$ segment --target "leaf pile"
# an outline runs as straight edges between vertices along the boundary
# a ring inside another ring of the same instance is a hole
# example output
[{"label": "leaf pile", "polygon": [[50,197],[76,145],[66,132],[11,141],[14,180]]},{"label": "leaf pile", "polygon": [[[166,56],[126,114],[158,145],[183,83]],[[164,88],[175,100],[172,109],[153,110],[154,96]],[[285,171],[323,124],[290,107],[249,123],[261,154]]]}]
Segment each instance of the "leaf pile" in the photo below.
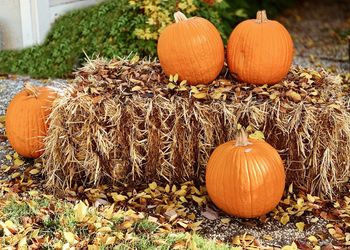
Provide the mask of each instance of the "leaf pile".
[{"label": "leaf pile", "polygon": [[[212,205],[204,187],[195,185],[191,182],[186,182],[179,185],[159,185],[154,182],[136,188],[127,186],[108,186],[104,185],[94,188],[86,188],[66,189],[63,195],[64,200],[58,199],[54,196],[42,193],[38,188],[42,187],[43,183],[40,179],[34,179],[29,182],[23,178],[24,172],[6,181],[2,181],[0,191],[1,195],[0,204],[0,233],[2,233],[4,246],[14,246],[21,247],[30,246],[35,249],[51,245],[58,249],[70,247],[95,249],[99,247],[120,246],[134,246],[139,249],[148,249],[142,247],[144,238],[151,242],[151,247],[170,247],[174,249],[182,249],[190,246],[195,250],[200,244],[193,232],[200,234],[207,225],[206,221],[214,221],[218,224],[225,225],[236,223],[244,223],[239,219],[228,216],[219,211],[211,209]],[[286,226],[294,223],[294,231],[305,232],[306,238],[290,239],[291,245],[283,246],[282,250],[295,249],[301,249],[306,250],[326,248],[321,249],[342,249],[350,246],[350,197],[346,194],[337,200],[327,201],[294,188],[290,185],[278,207],[266,216],[244,222],[249,225],[265,224],[271,222]],[[269,233],[265,232],[263,236],[246,233],[237,235],[236,232],[224,231],[216,233],[225,234],[230,238],[228,242],[238,249],[269,249],[270,244],[277,244]],[[325,225],[319,232],[307,233],[310,227],[320,221],[326,221]],[[29,171],[35,174],[41,167],[41,163],[37,162],[29,167],[25,172]],[[11,156],[9,163],[22,160]],[[226,246],[221,244],[218,249]]]},{"label": "leaf pile", "polygon": [[318,71],[297,67],[293,68],[288,75],[286,79],[279,83],[269,86],[267,84],[260,86],[239,82],[227,74],[227,68],[219,78],[208,85],[202,85],[192,86],[188,84],[186,80],[180,81],[177,74],[168,78],[163,73],[158,62],[145,61],[137,59],[129,61],[123,60],[119,61],[113,60],[109,62],[102,59],[92,61],[75,73],[76,77],[75,82],[78,86],[77,91],[81,91],[93,98],[93,102],[98,102],[101,98],[116,95],[126,96],[137,94],[148,99],[158,95],[169,98],[174,95],[176,95],[186,98],[192,98],[209,101],[216,100],[221,100],[229,102],[247,102],[251,99],[264,101],[265,100],[271,100],[271,102],[302,102],[314,104],[332,104],[338,100],[343,94],[342,89],[342,81],[341,77],[328,75],[326,71],[322,70]]}]

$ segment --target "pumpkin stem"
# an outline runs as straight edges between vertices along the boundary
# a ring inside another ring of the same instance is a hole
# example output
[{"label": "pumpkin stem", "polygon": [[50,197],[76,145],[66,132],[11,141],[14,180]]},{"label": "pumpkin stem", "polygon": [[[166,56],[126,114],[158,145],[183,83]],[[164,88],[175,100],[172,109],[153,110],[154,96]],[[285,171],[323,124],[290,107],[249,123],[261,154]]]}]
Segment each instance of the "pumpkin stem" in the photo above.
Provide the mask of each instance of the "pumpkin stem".
[{"label": "pumpkin stem", "polygon": [[267,15],[265,10],[260,10],[262,11],[258,11],[256,17],[257,22],[260,23],[267,22],[268,20]]},{"label": "pumpkin stem", "polygon": [[25,90],[29,95],[34,96],[37,98],[39,94],[39,92],[38,88],[32,85],[31,83],[27,82],[26,82],[24,86]]},{"label": "pumpkin stem", "polygon": [[242,146],[247,146],[251,144],[251,142],[249,142],[247,134],[244,130],[245,129],[241,129],[237,137],[236,138],[235,146],[237,147]]},{"label": "pumpkin stem", "polygon": [[175,13],[174,14],[175,22],[178,23],[182,21],[186,21],[187,19],[187,18],[182,12],[178,11]]}]

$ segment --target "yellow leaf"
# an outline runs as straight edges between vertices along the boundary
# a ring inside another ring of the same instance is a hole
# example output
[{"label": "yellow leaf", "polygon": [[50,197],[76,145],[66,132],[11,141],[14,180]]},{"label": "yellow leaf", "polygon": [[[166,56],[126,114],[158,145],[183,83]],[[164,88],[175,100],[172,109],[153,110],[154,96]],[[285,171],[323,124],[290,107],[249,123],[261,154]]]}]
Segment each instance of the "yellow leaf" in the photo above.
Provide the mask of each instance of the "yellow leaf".
[{"label": "yellow leaf", "polygon": [[194,195],[192,195],[192,199],[196,202],[201,206],[205,199]]},{"label": "yellow leaf", "polygon": [[137,55],[135,55],[130,61],[132,64],[137,63],[140,59],[141,58]]},{"label": "yellow leaf", "polygon": [[312,235],[307,238],[311,243],[315,245],[316,243],[317,245],[318,239],[314,236]]},{"label": "yellow leaf", "polygon": [[289,221],[289,215],[285,213],[285,215],[284,213],[280,220],[280,222],[284,225],[286,225]]},{"label": "yellow leaf", "polygon": [[194,230],[192,231],[196,231],[200,229],[201,229],[200,225],[202,222],[203,221],[198,221],[194,223],[192,223],[188,225],[190,229]]},{"label": "yellow leaf", "polygon": [[6,119],[6,116],[5,115],[1,115],[0,118],[0,123],[4,123]]},{"label": "yellow leaf", "polygon": [[113,218],[114,206],[114,204],[111,205],[111,206],[104,211],[104,216],[106,219],[110,219]]},{"label": "yellow leaf", "polygon": [[180,86],[183,86],[187,84],[187,80],[183,80],[180,82]]},{"label": "yellow leaf", "polygon": [[11,178],[15,179],[16,178],[19,176],[20,176],[21,173],[19,172],[14,172],[11,176]]},{"label": "yellow leaf", "polygon": [[13,155],[13,157],[16,158],[14,159],[19,158],[19,156],[17,152],[16,151]]},{"label": "yellow leaf", "polygon": [[298,222],[295,224],[299,232],[300,232],[304,231],[305,223],[303,222]]},{"label": "yellow leaf", "polygon": [[40,195],[38,194],[40,193],[36,190],[31,190],[27,192],[29,193],[28,194],[33,197],[36,196]]},{"label": "yellow leaf", "polygon": [[165,192],[168,193],[170,192],[170,187],[168,183],[165,187]]},{"label": "yellow leaf", "polygon": [[115,243],[116,237],[108,237],[105,243],[107,245],[113,245]]},{"label": "yellow leaf", "polygon": [[258,131],[256,131],[252,134],[249,135],[249,138],[259,140],[264,140],[265,138],[264,133],[260,131],[256,130]]},{"label": "yellow leaf", "polygon": [[111,193],[111,195],[113,199],[115,202],[124,201],[126,200],[127,196],[121,195],[117,193]]},{"label": "yellow leaf", "polygon": [[298,250],[298,247],[297,246],[293,241],[292,245],[288,245],[281,248],[281,250]]},{"label": "yellow leaf", "polygon": [[73,233],[69,232],[64,232],[64,237],[69,244],[73,245],[75,242],[75,235]]},{"label": "yellow leaf", "polygon": [[194,97],[197,99],[205,99],[207,95],[206,93],[197,93],[193,94],[193,98]]},{"label": "yellow leaf", "polygon": [[262,237],[266,240],[271,241],[273,240],[273,237],[269,235],[265,235]]},{"label": "yellow leaf", "polygon": [[171,82],[167,84],[167,88],[172,90],[176,88],[176,85],[173,83]]},{"label": "yellow leaf", "polygon": [[12,160],[12,156],[8,154],[4,156],[6,157],[5,158],[8,160]]},{"label": "yellow leaf", "polygon": [[309,194],[307,194],[307,200],[312,203],[314,203],[316,199],[315,198],[315,197]]},{"label": "yellow leaf", "polygon": [[196,219],[196,215],[194,213],[190,213],[192,214],[187,215],[187,218],[191,220],[195,220]]},{"label": "yellow leaf", "polygon": [[216,91],[214,91],[214,92],[210,94],[211,98],[215,100],[217,100],[221,98],[222,94],[222,92]]},{"label": "yellow leaf", "polygon": [[153,182],[149,184],[149,188],[152,190],[155,190],[157,187],[157,183],[155,182]]},{"label": "yellow leaf", "polygon": [[169,81],[172,82],[173,82],[174,77],[172,76],[174,75],[170,75],[169,77]]},{"label": "yellow leaf", "polygon": [[96,231],[103,233],[107,233],[112,231],[113,230],[109,227],[102,227],[100,228]]},{"label": "yellow leaf", "polygon": [[241,237],[237,235],[233,237],[232,240],[232,244],[235,245],[240,245],[241,243],[240,238]]},{"label": "yellow leaf", "polygon": [[188,202],[186,198],[184,196],[180,196],[179,200],[183,202],[184,203]]},{"label": "yellow leaf", "polygon": [[142,87],[140,86],[135,86],[130,90],[133,91],[138,91],[142,89]]},{"label": "yellow leaf", "polygon": [[288,192],[291,194],[293,194],[293,183],[291,183],[288,189]]},{"label": "yellow leaf", "polygon": [[175,74],[173,78],[173,81],[176,83],[179,77],[178,74]]},{"label": "yellow leaf", "polygon": [[14,165],[16,166],[20,166],[24,164],[24,161],[20,159],[18,159],[18,158],[14,160]]},{"label": "yellow leaf", "polygon": [[181,189],[175,192],[175,194],[179,196],[183,196],[186,195],[187,191],[185,189]]},{"label": "yellow leaf", "polygon": [[88,212],[88,208],[84,202],[80,201],[77,205],[76,204],[74,208],[75,220],[78,222],[82,222],[86,216]]},{"label": "yellow leaf", "polygon": [[177,191],[177,189],[176,185],[173,185],[171,190],[172,190],[173,193]]},{"label": "yellow leaf", "polygon": [[100,247],[97,245],[88,245],[88,250],[100,250]]},{"label": "yellow leaf", "polygon": [[315,217],[310,220],[312,223],[317,223],[315,222],[319,221],[319,218]]},{"label": "yellow leaf", "polygon": [[127,229],[132,227],[133,223],[133,222],[129,220],[130,221],[126,221],[124,222],[119,226],[123,229]]},{"label": "yellow leaf", "polygon": [[31,233],[30,238],[37,238],[40,232],[40,229],[36,229]]},{"label": "yellow leaf", "polygon": [[35,169],[30,170],[30,172],[28,172],[32,175],[35,175],[39,173],[40,171],[38,169],[34,168]]},{"label": "yellow leaf", "polygon": [[20,240],[18,244],[18,248],[21,250],[27,249],[27,237],[26,236],[24,237]]},{"label": "yellow leaf", "polygon": [[292,99],[293,101],[298,102],[302,100],[300,99],[302,99],[300,94],[292,90],[288,90],[286,93],[286,96]]},{"label": "yellow leaf", "polygon": [[221,222],[225,224],[227,224],[232,220],[229,218],[224,218],[220,220],[222,221]]},{"label": "yellow leaf", "polygon": [[191,91],[189,91],[193,94],[199,93],[199,91],[197,87],[195,86],[191,86]]}]

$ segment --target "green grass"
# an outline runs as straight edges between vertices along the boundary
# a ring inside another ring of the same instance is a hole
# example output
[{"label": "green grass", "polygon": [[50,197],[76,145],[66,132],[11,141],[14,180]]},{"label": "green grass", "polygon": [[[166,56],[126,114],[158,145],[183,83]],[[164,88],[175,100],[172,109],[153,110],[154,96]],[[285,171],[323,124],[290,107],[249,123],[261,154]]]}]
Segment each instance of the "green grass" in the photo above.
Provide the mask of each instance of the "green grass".
[{"label": "green grass", "polygon": [[3,209],[4,216],[5,220],[10,220],[16,223],[21,223],[20,220],[22,218],[28,216],[30,217],[35,215],[36,213],[36,209],[31,208],[27,203],[20,202],[15,200],[11,200]]},{"label": "green grass", "polygon": [[[96,240],[100,240],[104,237],[113,237],[117,232],[124,236],[111,245],[97,244],[99,249],[112,249],[162,250],[172,249],[176,246],[196,249],[221,250],[230,249],[230,245],[220,244],[204,238],[197,234],[169,232],[161,232],[159,224],[149,221],[147,217],[138,219],[133,223],[131,228],[126,229],[122,229],[121,226],[124,222],[129,220],[128,215],[124,217],[123,212],[118,212],[112,218],[106,219],[106,208],[101,209],[90,207],[87,216],[88,220],[80,222],[76,221],[76,212],[74,204],[66,201],[39,195],[30,200],[21,198],[17,196],[12,197],[9,201],[4,203],[0,208],[0,212],[3,216],[0,220],[3,221],[10,220],[15,224],[19,234],[24,228],[23,217],[29,218],[33,223],[31,231],[39,229],[38,236],[47,240],[40,245],[40,249],[53,249],[56,243],[62,247],[67,241],[64,237],[65,232],[72,232],[80,241],[84,241],[88,244],[96,244]],[[1,229],[0,232],[0,246],[8,246],[10,241],[15,236],[6,237]],[[99,232],[98,228],[93,229],[98,223],[102,223],[100,227],[110,227],[112,231],[105,233]],[[129,240],[123,239],[128,234]],[[27,239],[27,242],[32,242],[32,239]]]}]

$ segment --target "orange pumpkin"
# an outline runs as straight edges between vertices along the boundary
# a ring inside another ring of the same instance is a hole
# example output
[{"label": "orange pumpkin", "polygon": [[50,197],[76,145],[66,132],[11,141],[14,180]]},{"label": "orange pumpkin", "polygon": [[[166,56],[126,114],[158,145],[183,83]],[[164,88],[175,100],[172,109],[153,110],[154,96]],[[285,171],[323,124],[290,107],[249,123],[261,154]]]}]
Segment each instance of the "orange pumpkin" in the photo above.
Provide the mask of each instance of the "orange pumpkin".
[{"label": "orange pumpkin", "polygon": [[209,195],[214,204],[228,214],[245,218],[251,218],[261,216],[274,209],[282,197],[285,185],[285,173],[283,163],[277,151],[265,141],[252,139],[248,139],[244,132],[235,140],[222,144],[216,148],[210,157],[207,167],[206,174],[206,186]]},{"label": "orange pumpkin", "polygon": [[26,84],[25,88],[14,97],[9,104],[6,113],[5,129],[9,142],[16,152],[25,157],[32,158],[37,158],[43,153],[44,145],[43,140],[46,135],[48,126],[47,119],[51,109],[54,100],[56,96],[56,91],[49,87],[35,87],[29,84]]},{"label": "orange pumpkin", "polygon": [[290,35],[283,25],[276,21],[268,20],[265,11],[257,11],[257,18],[244,21],[237,26],[230,35],[227,46],[227,61],[230,72],[240,80],[249,83],[262,85],[263,84],[271,84],[276,83],[283,79],[287,74],[291,65],[293,57],[293,42]]},{"label": "orange pumpkin", "polygon": [[222,69],[224,64],[224,46],[220,35],[218,31],[212,23],[205,19],[200,17],[194,17],[187,19],[185,15],[179,11],[174,14],[176,23],[169,25],[160,35],[157,47],[158,55],[162,69],[168,76],[178,74],[180,80],[186,80],[193,85],[210,83],[218,76]]}]

